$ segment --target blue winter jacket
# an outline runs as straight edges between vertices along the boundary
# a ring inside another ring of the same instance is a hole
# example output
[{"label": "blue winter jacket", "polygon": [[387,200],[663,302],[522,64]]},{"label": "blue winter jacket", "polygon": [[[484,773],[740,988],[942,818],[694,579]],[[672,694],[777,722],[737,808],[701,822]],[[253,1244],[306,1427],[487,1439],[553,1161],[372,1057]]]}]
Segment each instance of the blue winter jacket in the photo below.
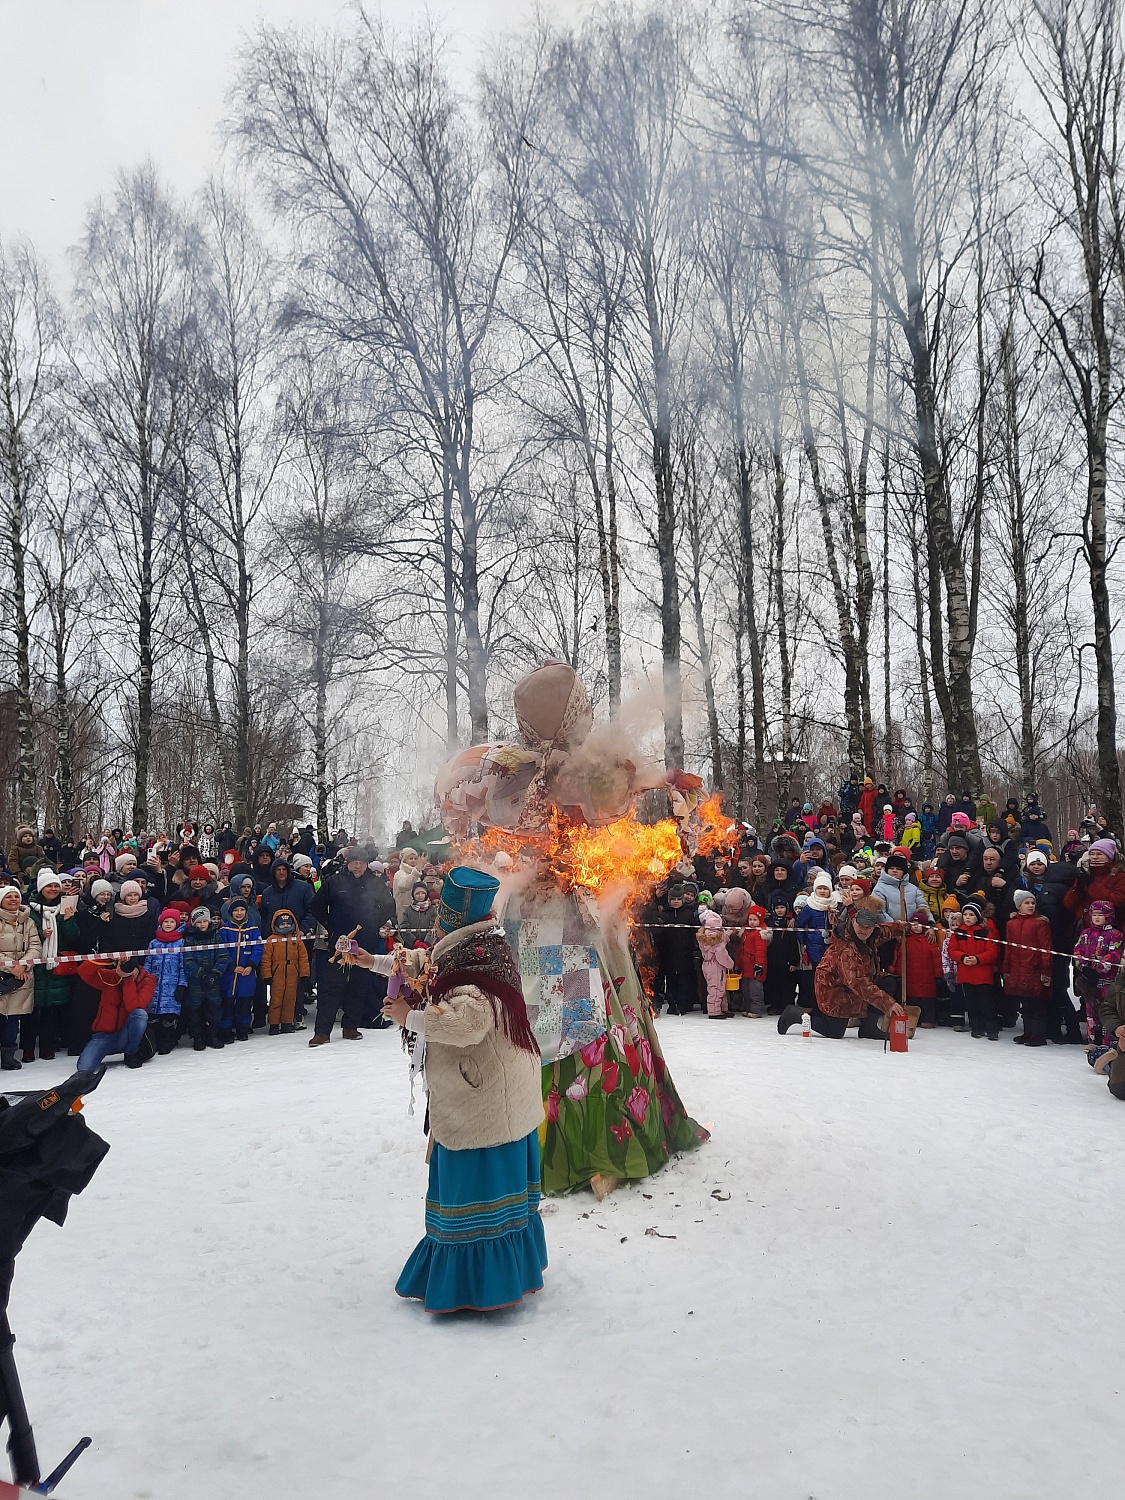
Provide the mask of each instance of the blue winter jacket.
[{"label": "blue winter jacket", "polygon": [[157,987],[147,1007],[149,1016],[179,1015],[181,1007],[175,992],[178,987],[187,985],[183,963],[183,945],[182,938],[174,942],[164,942],[154,938],[148,945],[148,954],[144,963],[145,970],[156,977]]},{"label": "blue winter jacket", "polygon": [[[260,918],[262,930],[267,932],[272,931],[273,920],[278,910],[289,910],[293,915],[299,932],[304,936],[310,936],[315,932],[316,922],[312,911],[314,891],[310,883],[294,876],[287,861],[279,860],[273,864],[271,883],[262,890],[259,901]],[[283,868],[288,872],[286,883],[282,886],[278,881],[278,871]]]},{"label": "blue winter jacket", "polygon": [[246,920],[240,927],[232,921],[229,902],[223,906],[223,922],[215,936],[215,942],[234,945],[225,949],[229,955],[229,964],[220,981],[220,991],[225,998],[251,996],[255,994],[257,986],[257,974],[239,975],[234,971],[241,966],[252,965],[256,968],[262,958],[263,948],[261,934],[253,907],[248,912]]},{"label": "blue winter jacket", "polygon": [[797,915],[794,923],[799,944],[809,961],[814,965],[819,964],[828,946],[830,911],[817,911],[807,904]]}]

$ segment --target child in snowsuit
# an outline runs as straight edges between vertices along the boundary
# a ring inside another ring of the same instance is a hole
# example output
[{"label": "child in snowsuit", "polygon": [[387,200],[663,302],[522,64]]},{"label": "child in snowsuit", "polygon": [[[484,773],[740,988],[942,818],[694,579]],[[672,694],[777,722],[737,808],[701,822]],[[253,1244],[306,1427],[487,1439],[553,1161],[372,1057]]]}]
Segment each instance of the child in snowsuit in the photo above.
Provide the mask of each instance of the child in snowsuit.
[{"label": "child in snowsuit", "polygon": [[149,944],[144,967],[156,980],[156,989],[148,1006],[149,1032],[157,1053],[164,1056],[176,1047],[182,1003],[187,992],[183,964],[183,948],[180,910],[167,907],[160,915],[156,934]]},{"label": "child in snowsuit", "polygon": [[[931,940],[932,922],[928,907],[920,905],[910,917],[905,942],[907,1006],[917,1007],[921,1014],[920,1027],[933,1030],[937,1022],[937,1004],[938,984],[943,979],[942,944]],[[896,943],[890,973],[901,978],[902,944]]]},{"label": "child in snowsuit", "polygon": [[968,1010],[970,1030],[974,1039],[986,1035],[991,1040],[999,1040],[999,1021],[994,990],[996,973],[999,961],[999,947],[996,931],[991,921],[985,921],[982,909],[976,902],[970,901],[962,905],[960,925],[951,932],[949,940],[949,953],[956,969],[956,977]]},{"label": "child in snowsuit", "polygon": [[740,964],[741,946],[749,912],[753,904],[749,891],[739,886],[718,891],[713,898],[713,909],[718,910],[722,917],[728,951],[732,959],[732,968],[726,975],[727,1007],[737,1014],[749,1014],[751,990]]},{"label": "child in snowsuit", "polygon": [[1088,1046],[1101,1046],[1102,1040],[1101,1007],[1111,982],[1118,972],[1125,942],[1123,934],[1112,925],[1115,911],[1110,901],[1096,900],[1090,904],[1087,925],[1082,929],[1074,949],[1074,973],[1076,987],[1085,1004]]},{"label": "child in snowsuit", "polygon": [[216,936],[216,942],[227,944],[232,961],[219,982],[223,1000],[221,1034],[224,1042],[248,1040],[253,1023],[253,1003],[257,988],[257,967],[262,957],[263,947],[259,925],[251,917],[251,910],[245,897],[236,897],[224,904],[222,911],[222,923]]},{"label": "child in snowsuit", "polygon": [[707,996],[708,1018],[728,1018],[730,1014],[726,1002],[726,974],[733,966],[733,962],[727,950],[721,915],[713,910],[705,910],[701,915],[701,924],[697,932],[697,940],[702,956],[702,964]]},{"label": "child in snowsuit", "polygon": [[767,912],[759,906],[752,906],[747,913],[738,951],[743,1013],[755,1017],[766,1015],[765,992],[765,981],[768,967],[769,947],[774,932],[767,926]]},{"label": "child in snowsuit", "polygon": [[184,941],[183,963],[187,992],[182,1008],[187,1032],[193,1039],[194,1050],[201,1051],[207,1047],[220,1048],[224,1045],[220,1032],[222,1013],[221,978],[232,961],[229,950],[212,950],[211,912],[202,906],[193,910]]},{"label": "child in snowsuit", "polygon": [[896,837],[895,816],[892,804],[884,804],[882,809],[881,826],[881,837],[894,844]]},{"label": "child in snowsuit", "polygon": [[1014,1038],[1015,1042],[1029,1046],[1046,1046],[1048,1019],[1053,980],[1052,934],[1049,919],[1036,913],[1036,899],[1033,892],[1022,890],[1014,893],[1015,915],[1009,918],[1005,931],[1005,945],[1001,971],[1009,1007],[1019,1005],[1023,1015],[1024,1031]]},{"label": "child in snowsuit", "polygon": [[298,932],[295,917],[288,909],[280,908],[274,915],[270,937],[265,942],[261,959],[260,978],[269,984],[269,1035],[287,1034],[295,1032],[294,1016],[299,989],[310,977],[309,959],[305,945]]}]

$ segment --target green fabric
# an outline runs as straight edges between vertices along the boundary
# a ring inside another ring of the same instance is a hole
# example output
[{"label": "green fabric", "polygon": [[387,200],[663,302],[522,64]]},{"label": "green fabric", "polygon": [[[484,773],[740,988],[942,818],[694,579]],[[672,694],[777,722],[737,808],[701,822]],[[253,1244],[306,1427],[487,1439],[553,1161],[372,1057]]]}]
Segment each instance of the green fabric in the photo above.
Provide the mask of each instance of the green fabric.
[{"label": "green fabric", "polygon": [[585,1186],[594,1174],[636,1180],[653,1174],[675,1153],[694,1149],[709,1136],[686,1112],[665,1064],[647,1000],[626,947],[601,935],[594,943],[605,983],[609,1031],[596,1042],[542,1070],[546,1118],[540,1130],[543,1192],[557,1195]]},{"label": "green fabric", "polygon": [[[71,992],[70,974],[49,969],[43,964],[36,964],[34,971],[34,1003],[36,1008],[60,1007],[69,1003]],[[58,944],[60,956],[68,950],[75,952],[80,951],[81,929],[75,916],[58,920]],[[41,911],[36,905],[30,905],[30,913],[41,939],[43,935]]]}]

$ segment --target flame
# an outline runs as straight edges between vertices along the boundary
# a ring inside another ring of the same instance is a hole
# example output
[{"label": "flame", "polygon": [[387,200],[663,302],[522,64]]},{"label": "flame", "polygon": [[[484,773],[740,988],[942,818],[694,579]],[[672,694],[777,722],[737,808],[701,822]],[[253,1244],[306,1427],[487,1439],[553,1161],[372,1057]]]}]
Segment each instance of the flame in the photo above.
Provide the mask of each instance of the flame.
[{"label": "flame", "polygon": [[734,841],[736,824],[723,813],[723,793],[717,790],[700,804],[692,820],[699,825],[695,838],[695,851],[700,854],[708,855],[720,850],[729,849]]},{"label": "flame", "polygon": [[644,898],[655,884],[666,877],[685,858],[679,825],[671,818],[652,824],[641,824],[631,809],[626,815],[600,827],[571,822],[556,812],[552,813],[544,830],[487,829],[472,845],[461,845],[462,857],[493,857],[502,850],[515,858],[526,854],[537,860],[562,890],[583,891],[596,898],[614,887],[629,887],[629,903]]}]

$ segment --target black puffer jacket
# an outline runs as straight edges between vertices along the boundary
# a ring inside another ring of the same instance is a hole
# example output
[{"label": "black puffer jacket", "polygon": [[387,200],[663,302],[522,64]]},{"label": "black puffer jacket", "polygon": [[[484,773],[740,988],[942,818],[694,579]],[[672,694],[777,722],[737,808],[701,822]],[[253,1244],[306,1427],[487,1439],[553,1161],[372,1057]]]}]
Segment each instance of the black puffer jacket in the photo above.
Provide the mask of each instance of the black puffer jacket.
[{"label": "black puffer jacket", "polygon": [[380,952],[385,948],[378,929],[389,921],[395,921],[395,905],[386,883],[369,869],[357,878],[345,867],[342,871],[327,878],[313,899],[312,913],[327,929],[331,943],[358,927],[356,942],[367,951]]}]

